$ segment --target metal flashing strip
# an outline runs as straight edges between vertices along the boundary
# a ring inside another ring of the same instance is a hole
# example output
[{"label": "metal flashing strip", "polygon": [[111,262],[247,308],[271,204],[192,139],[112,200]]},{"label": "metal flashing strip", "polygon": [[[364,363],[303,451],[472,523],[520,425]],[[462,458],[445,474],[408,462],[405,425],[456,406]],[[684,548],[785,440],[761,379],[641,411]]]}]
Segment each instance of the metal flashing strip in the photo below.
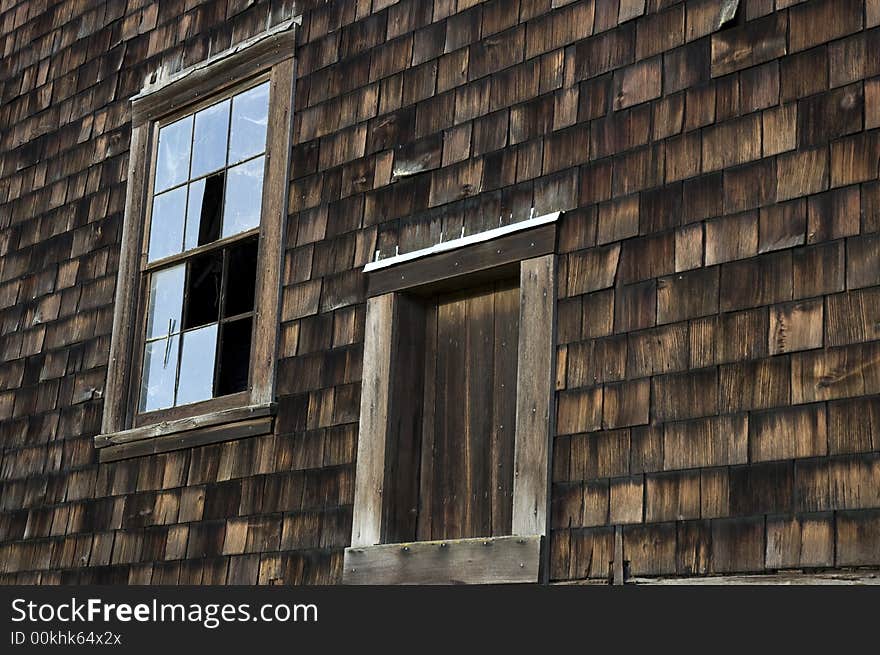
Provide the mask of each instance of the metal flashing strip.
[{"label": "metal flashing strip", "polygon": [[369,263],[364,267],[364,272],[367,273],[423,258],[436,254],[454,250],[478,243],[489,241],[497,238],[536,227],[556,222],[561,215],[561,210],[504,226],[445,242],[442,242],[430,247],[421,249]]}]

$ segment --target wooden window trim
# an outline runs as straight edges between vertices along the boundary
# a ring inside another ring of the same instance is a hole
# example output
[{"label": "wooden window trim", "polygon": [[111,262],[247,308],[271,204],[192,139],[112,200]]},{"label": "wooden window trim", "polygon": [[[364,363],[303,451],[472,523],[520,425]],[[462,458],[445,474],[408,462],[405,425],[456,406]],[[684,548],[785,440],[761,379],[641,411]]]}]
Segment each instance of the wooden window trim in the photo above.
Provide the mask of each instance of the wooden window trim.
[{"label": "wooden window trim", "polygon": [[[553,386],[556,294],[555,219],[539,226],[457,248],[454,242],[443,252],[368,270],[370,296],[367,301],[362,388],[351,545],[344,553],[343,583],[349,584],[409,584],[541,582],[546,579],[547,550],[544,537],[548,532],[550,464],[554,393]],[[382,544],[383,503],[387,454],[386,443],[391,413],[395,336],[404,293],[431,293],[448,286],[458,287],[476,280],[509,275],[512,269],[519,269],[520,303],[512,530],[511,536],[419,542],[404,544]]]},{"label": "wooden window trim", "polygon": [[[152,83],[132,99],[132,125],[122,239],[101,434],[94,439],[101,462],[271,433],[274,413],[274,392],[281,289],[281,272],[288,191],[295,68],[294,49],[297,21],[289,20],[166,80]],[[266,158],[259,232],[261,255],[257,273],[249,390],[239,393],[141,415],[150,421],[136,420],[135,404],[140,377],[136,367],[142,356],[134,350],[142,344],[138,336],[143,314],[139,301],[143,296],[142,264],[146,247],[145,230],[153,155],[155,151],[159,125],[178,114],[199,108],[209,95],[212,100],[247,83],[266,78],[271,83]]]}]

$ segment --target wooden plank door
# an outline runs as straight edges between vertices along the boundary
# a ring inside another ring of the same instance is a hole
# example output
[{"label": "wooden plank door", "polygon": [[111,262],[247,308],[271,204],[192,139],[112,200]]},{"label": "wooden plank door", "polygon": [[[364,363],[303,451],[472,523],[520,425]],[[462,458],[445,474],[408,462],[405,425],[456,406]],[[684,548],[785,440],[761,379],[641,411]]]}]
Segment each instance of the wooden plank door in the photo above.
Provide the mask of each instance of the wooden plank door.
[{"label": "wooden plank door", "polygon": [[498,282],[480,288],[435,297],[426,315],[426,355],[418,539],[446,539],[510,534],[513,481],[513,464],[515,431],[519,290],[515,284]]}]

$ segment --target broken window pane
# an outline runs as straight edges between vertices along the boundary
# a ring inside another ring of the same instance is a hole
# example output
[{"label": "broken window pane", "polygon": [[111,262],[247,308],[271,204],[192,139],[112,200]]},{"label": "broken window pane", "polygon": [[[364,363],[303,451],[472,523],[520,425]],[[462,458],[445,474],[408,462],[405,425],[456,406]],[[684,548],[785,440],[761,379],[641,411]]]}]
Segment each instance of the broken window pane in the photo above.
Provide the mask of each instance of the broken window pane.
[{"label": "broken window pane", "polygon": [[148,261],[154,261],[180,252],[183,241],[184,221],[184,215],[186,204],[186,187],[180,187],[154,197],[150,226],[150,238],[148,252]]},{"label": "broken window pane", "polygon": [[152,273],[150,281],[150,295],[147,328],[147,339],[153,338],[180,331],[184,283],[185,265],[181,264]]},{"label": "broken window pane", "polygon": [[191,178],[197,178],[224,167],[226,163],[227,141],[229,126],[229,119],[230,101],[226,100],[201,111],[195,114]]},{"label": "broken window pane", "polygon": [[184,320],[183,329],[189,329],[217,321],[219,317],[222,271],[222,251],[216,251],[194,257],[188,261],[188,272],[186,288]]},{"label": "broken window pane", "polygon": [[176,405],[181,405],[209,399],[213,397],[214,367],[217,338],[217,324],[207,326],[186,332],[182,336],[180,369],[177,394]]},{"label": "broken window pane", "polygon": [[155,192],[157,193],[185,182],[189,177],[190,150],[192,134],[193,116],[190,115],[160,129],[155,180]]},{"label": "broken window pane", "polygon": [[232,106],[232,117],[228,163],[233,164],[261,153],[265,150],[268,115],[269,83],[267,82],[233,97]]},{"label": "broken window pane", "polygon": [[224,237],[240,233],[258,226],[260,220],[264,164],[265,158],[261,156],[229,169],[226,188],[222,235]]},{"label": "broken window pane", "polygon": [[217,382],[216,395],[224,395],[245,390],[248,386],[251,334],[251,317],[222,324],[221,329],[220,354],[220,368]]},{"label": "broken window pane", "polygon": [[223,314],[224,318],[235,316],[252,311],[254,307],[254,300],[257,262],[257,238],[232,246],[229,250],[229,257],[224,309]]},{"label": "broken window pane", "polygon": [[189,201],[187,213],[185,244],[186,250],[215,241],[220,237],[221,227],[221,211],[225,172],[220,172],[190,184]]},{"label": "broken window pane", "polygon": [[201,216],[203,212],[204,195],[206,180],[202,179],[190,184],[186,218],[184,246],[184,251],[197,247],[199,245],[199,233],[201,221]]},{"label": "broken window pane", "polygon": [[150,411],[167,408],[174,405],[174,393],[178,356],[178,334],[172,336],[148,342],[145,347],[140,406],[140,411]]}]

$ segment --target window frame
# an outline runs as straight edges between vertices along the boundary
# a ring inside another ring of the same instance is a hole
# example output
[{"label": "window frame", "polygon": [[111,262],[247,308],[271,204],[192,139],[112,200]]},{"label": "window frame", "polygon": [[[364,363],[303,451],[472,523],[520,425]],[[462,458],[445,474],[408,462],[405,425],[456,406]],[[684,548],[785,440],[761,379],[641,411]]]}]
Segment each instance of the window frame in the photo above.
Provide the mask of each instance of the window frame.
[{"label": "window frame", "polygon": [[[368,285],[363,369],[351,543],[344,553],[343,584],[536,583],[546,578],[550,467],[554,413],[556,294],[556,230],[559,212],[367,265]],[[440,288],[461,288],[508,276],[513,270],[519,277],[520,305],[511,535],[395,544],[383,543],[385,512],[385,477],[389,458],[388,439],[391,423],[395,354],[401,346],[397,343],[404,295]]]},{"label": "window frame", "polygon": [[[148,85],[131,100],[132,122],[126,200],[101,434],[94,438],[101,462],[239,438],[244,435],[270,434],[274,418],[274,394],[284,234],[287,214],[295,68],[294,49],[296,22],[291,19],[171,77]],[[149,271],[188,261],[194,255],[250,238],[258,234],[259,261],[255,292],[248,389],[194,403],[145,412],[139,410]],[[268,80],[269,102],[260,226],[187,251],[148,263],[149,225],[159,127]]]}]

